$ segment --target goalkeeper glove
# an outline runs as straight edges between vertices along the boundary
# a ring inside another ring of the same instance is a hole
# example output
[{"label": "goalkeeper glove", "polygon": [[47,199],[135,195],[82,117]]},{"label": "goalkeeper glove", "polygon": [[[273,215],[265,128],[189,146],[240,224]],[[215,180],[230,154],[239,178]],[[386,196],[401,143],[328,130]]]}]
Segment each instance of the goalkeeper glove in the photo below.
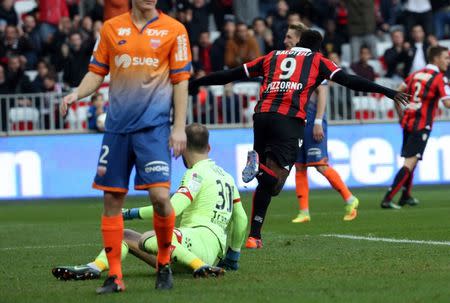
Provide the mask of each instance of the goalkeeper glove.
[{"label": "goalkeeper glove", "polygon": [[217,265],[219,267],[223,268],[227,270],[238,270],[239,266],[238,261],[240,256],[240,252],[235,251],[230,248],[228,248],[225,258],[220,261]]},{"label": "goalkeeper glove", "polygon": [[140,215],[139,214],[139,208],[133,208],[129,209],[123,208],[122,211],[123,220],[130,220],[137,219],[141,219]]}]

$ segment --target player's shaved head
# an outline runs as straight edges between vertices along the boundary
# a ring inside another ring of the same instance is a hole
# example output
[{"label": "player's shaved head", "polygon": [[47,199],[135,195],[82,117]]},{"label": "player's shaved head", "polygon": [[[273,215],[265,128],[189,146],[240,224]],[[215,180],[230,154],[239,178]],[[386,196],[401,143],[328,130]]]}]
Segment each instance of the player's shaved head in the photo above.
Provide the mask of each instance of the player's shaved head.
[{"label": "player's shaved head", "polygon": [[187,143],[187,149],[191,151],[200,153],[204,153],[209,151],[209,133],[208,129],[204,125],[197,123],[192,123],[186,127]]},{"label": "player's shaved head", "polygon": [[314,30],[307,30],[302,33],[299,43],[298,42],[297,46],[311,49],[313,51],[319,51],[321,46],[322,40],[323,40],[322,36],[318,31]]}]

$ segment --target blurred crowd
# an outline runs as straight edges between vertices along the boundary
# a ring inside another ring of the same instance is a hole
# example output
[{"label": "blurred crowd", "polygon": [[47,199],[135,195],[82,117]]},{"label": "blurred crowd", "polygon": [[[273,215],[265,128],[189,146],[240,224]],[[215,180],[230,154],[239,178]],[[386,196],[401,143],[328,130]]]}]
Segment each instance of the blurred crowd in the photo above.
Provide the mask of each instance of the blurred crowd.
[{"label": "blurred crowd", "polygon": [[[380,59],[387,77],[401,77],[426,65],[426,50],[429,45],[433,45],[450,36],[450,0],[257,0],[241,1],[231,0],[168,0],[157,3],[161,10],[175,17],[187,27],[191,41],[195,73],[199,76],[214,71],[233,67],[276,49],[284,49],[283,39],[289,23],[301,22],[321,32],[324,37],[323,51],[326,55],[341,56],[343,44],[350,43],[351,60],[350,65],[352,71],[372,79],[377,76],[367,63],[370,59]],[[36,0],[37,7],[19,16],[14,9],[14,0],[0,0],[0,93],[20,93],[53,91],[77,86],[86,71],[93,46],[102,25],[104,0]],[[393,43],[384,53],[378,54],[376,44],[383,41]],[[31,82],[23,71],[38,70],[36,78]],[[59,81],[64,85],[56,85]]]},{"label": "blurred crowd", "polygon": [[[192,47],[194,76],[198,77],[225,68],[232,68],[276,49],[285,49],[284,36],[289,24],[301,22],[307,26],[321,32],[324,37],[323,53],[352,72],[372,80],[379,76],[401,79],[411,72],[424,67],[427,63],[426,52],[428,47],[450,37],[450,0],[250,0],[246,1],[228,0],[160,0],[157,5],[164,12],[176,18],[187,27]],[[36,0],[36,8],[20,15],[15,11],[15,0],[0,0],[0,94],[51,92],[63,92],[77,86],[87,71],[91,53],[102,26],[104,0]],[[344,50],[343,45],[347,45],[347,58],[343,59]],[[379,43],[387,45],[380,54]]]}]

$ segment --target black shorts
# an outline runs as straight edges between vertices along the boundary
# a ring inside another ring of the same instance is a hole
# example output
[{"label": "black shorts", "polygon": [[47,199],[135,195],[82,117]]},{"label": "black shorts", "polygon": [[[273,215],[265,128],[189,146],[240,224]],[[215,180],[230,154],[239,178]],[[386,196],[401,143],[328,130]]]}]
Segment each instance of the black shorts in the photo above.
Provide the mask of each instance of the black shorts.
[{"label": "black shorts", "polygon": [[296,161],[297,157],[304,135],[304,131],[305,123],[303,119],[290,117],[281,114],[269,112],[271,113],[257,113],[253,115],[254,125],[254,150],[258,153],[261,163],[265,164],[268,155],[282,167],[290,170]]},{"label": "black shorts", "polygon": [[422,159],[430,133],[430,130],[424,130],[426,129],[418,131],[411,131],[403,130],[403,141],[401,153],[401,157],[407,158],[415,156],[420,160]]}]

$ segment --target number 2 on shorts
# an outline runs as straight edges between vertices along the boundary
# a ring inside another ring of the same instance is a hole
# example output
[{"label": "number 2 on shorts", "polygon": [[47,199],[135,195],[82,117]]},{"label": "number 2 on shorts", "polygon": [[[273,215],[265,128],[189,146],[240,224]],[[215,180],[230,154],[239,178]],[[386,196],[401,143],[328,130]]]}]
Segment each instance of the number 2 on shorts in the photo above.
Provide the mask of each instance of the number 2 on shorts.
[{"label": "number 2 on shorts", "polygon": [[109,147],[106,145],[102,145],[101,150],[102,148],[102,153],[100,157],[99,162],[101,164],[106,164],[109,162],[105,159],[109,153]]}]

